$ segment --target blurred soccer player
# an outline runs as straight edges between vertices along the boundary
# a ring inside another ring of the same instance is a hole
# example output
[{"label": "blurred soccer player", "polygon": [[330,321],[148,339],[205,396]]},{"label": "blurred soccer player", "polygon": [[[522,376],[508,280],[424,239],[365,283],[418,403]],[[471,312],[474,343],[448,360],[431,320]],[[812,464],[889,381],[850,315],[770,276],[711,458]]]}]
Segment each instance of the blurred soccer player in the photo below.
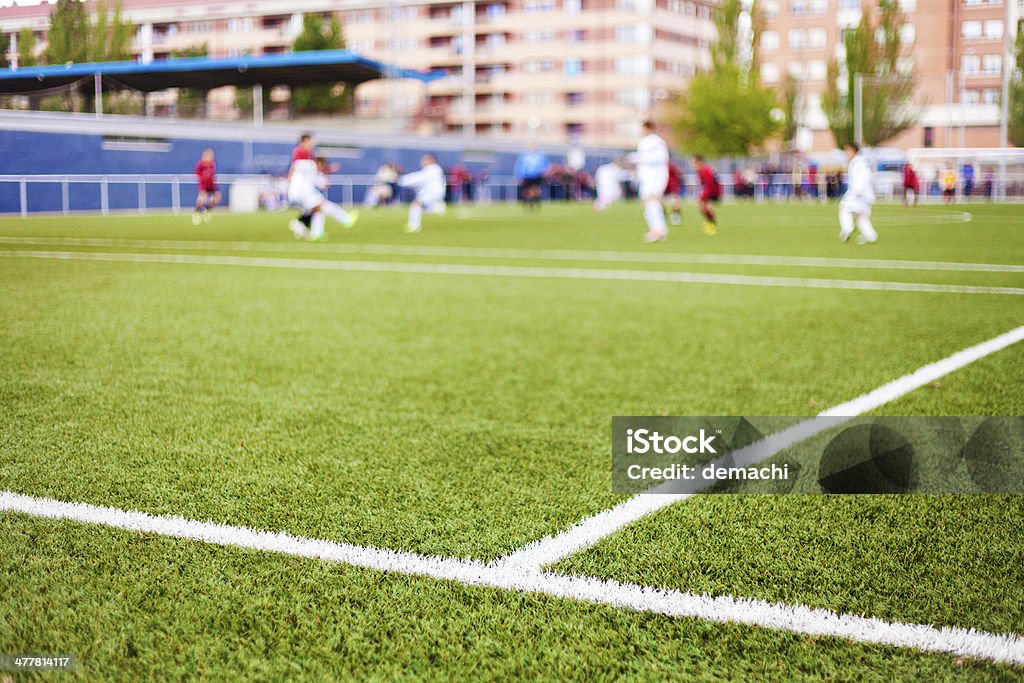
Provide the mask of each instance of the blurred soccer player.
[{"label": "blurred soccer player", "polygon": [[721,195],[721,186],[713,168],[707,164],[702,156],[696,154],[695,159],[699,181],[701,186],[700,193],[698,200],[700,212],[704,216],[705,220],[703,227],[704,234],[713,235],[718,231],[717,219],[713,204],[719,202]]},{"label": "blurred soccer player", "polygon": [[913,166],[908,162],[903,165],[903,187],[904,193],[903,202],[905,206],[916,206],[918,202],[918,196],[920,189],[920,182],[917,174]]},{"label": "blurred soccer player", "polygon": [[672,225],[678,225],[682,223],[682,216],[681,211],[682,205],[683,183],[683,176],[682,171],[676,164],[669,162],[668,167],[668,180],[665,192],[666,196],[666,203],[669,210],[669,219]]},{"label": "blurred soccer player", "polygon": [[596,198],[593,205],[596,211],[602,211],[606,209],[613,203],[622,198],[622,169],[614,160],[598,167],[595,172]]},{"label": "blurred soccer player", "polygon": [[196,206],[192,218],[192,224],[197,225],[203,221],[209,222],[212,218],[211,211],[220,203],[221,197],[216,181],[216,163],[214,159],[214,151],[208,148],[203,151],[200,159],[197,163],[194,170],[198,183]]},{"label": "blurred soccer player", "polygon": [[[330,164],[326,158],[317,156],[314,160],[317,166],[317,175],[314,185],[321,193],[325,195],[329,186],[329,174],[336,172],[341,168],[338,164]],[[311,228],[314,211],[305,211],[298,219],[291,221],[290,226],[294,235],[305,237],[309,235]]]},{"label": "blurred soccer player", "polygon": [[876,242],[878,237],[870,220],[871,209],[875,199],[870,166],[867,160],[860,152],[859,145],[851,142],[844,145],[844,150],[850,160],[847,175],[848,188],[840,203],[839,210],[839,219],[841,228],[840,240],[846,242],[854,231],[855,224],[860,233],[857,239],[857,244],[868,244]]},{"label": "blurred soccer player", "polygon": [[643,135],[638,143],[637,151],[629,157],[635,163],[640,197],[644,205],[644,215],[648,230],[643,239],[647,243],[665,240],[668,233],[662,201],[668,181],[669,152],[665,141],[654,132],[654,125],[652,121],[645,121],[642,127]]},{"label": "blurred soccer player", "polygon": [[550,161],[545,154],[537,150],[535,145],[530,144],[525,151],[518,156],[514,167],[514,174],[520,186],[520,197],[527,207],[533,209],[539,208],[544,176],[549,171]]},{"label": "blurred soccer player", "polygon": [[316,185],[319,172],[313,153],[314,142],[311,135],[305,133],[300,139],[300,145],[293,150],[292,161],[288,178],[288,201],[311,214],[309,235],[296,230],[294,223],[292,225],[293,234],[298,238],[308,237],[311,241],[326,241],[327,236],[324,230],[327,215],[346,228],[351,228],[358,219],[358,211],[347,212],[338,205],[326,199]]},{"label": "blurred soccer player", "polygon": [[410,206],[406,231],[410,233],[420,233],[422,222],[423,211],[442,215],[447,211],[444,202],[446,181],[444,172],[432,154],[424,154],[421,159],[421,170],[401,176],[398,181],[399,185],[415,190],[415,198]]}]

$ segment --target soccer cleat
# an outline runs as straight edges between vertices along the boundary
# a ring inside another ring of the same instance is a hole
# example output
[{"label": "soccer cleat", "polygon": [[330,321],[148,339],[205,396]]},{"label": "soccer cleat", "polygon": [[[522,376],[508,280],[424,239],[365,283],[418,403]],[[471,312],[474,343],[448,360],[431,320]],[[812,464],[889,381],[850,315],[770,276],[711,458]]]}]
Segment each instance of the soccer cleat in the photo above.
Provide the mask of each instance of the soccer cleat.
[{"label": "soccer cleat", "polygon": [[406,224],[405,228],[405,232],[411,234],[419,233],[422,228],[418,226],[414,226],[410,224]]},{"label": "soccer cleat", "polygon": [[850,236],[850,233],[845,233],[841,231],[839,235],[839,240],[844,243],[848,241]]},{"label": "soccer cleat", "polygon": [[318,235],[310,238],[309,237],[309,241],[314,242],[318,242],[320,243],[327,242],[329,238],[326,233],[322,233]]},{"label": "soccer cleat", "polygon": [[667,234],[653,231],[648,231],[643,237],[643,243],[652,243],[656,242],[663,241],[667,238]]},{"label": "soccer cleat", "polygon": [[202,215],[197,211],[192,213],[191,221],[194,226],[199,226],[202,221]]},{"label": "soccer cleat", "polygon": [[203,213],[203,220],[206,224],[207,223],[211,222],[212,218],[212,213],[208,210],[204,212]]},{"label": "soccer cleat", "polygon": [[296,239],[303,239],[308,237],[308,231],[304,225],[298,220],[292,219],[289,223],[289,227]]},{"label": "soccer cleat", "polygon": [[347,229],[351,228],[355,225],[358,220],[360,215],[358,210],[352,210],[348,212],[348,220],[343,223],[343,227]]},{"label": "soccer cleat", "polygon": [[714,235],[718,232],[718,228],[716,224],[709,221],[704,223],[702,229],[705,234],[710,236]]},{"label": "soccer cleat", "polygon": [[859,245],[867,245],[876,243],[878,239],[869,240],[862,236],[858,236],[855,242]]}]

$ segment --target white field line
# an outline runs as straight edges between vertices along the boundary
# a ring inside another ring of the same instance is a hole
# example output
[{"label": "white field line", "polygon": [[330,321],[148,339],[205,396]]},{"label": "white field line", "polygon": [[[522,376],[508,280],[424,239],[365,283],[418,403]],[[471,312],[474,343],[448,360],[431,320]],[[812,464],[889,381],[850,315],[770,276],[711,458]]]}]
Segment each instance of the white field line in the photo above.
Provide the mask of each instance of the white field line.
[{"label": "white field line", "polygon": [[724,623],[737,623],[820,636],[839,637],[861,642],[876,643],[1024,665],[1024,639],[1014,634],[994,634],[966,629],[902,623],[766,601],[705,596],[590,578],[518,571],[492,563],[412,554],[185,519],[22,495],[6,491],[0,493],[0,510],[44,518],[67,520],[214,544],[328,561],[374,570],[446,580],[462,584],[536,594],[675,617],[688,617]]},{"label": "white field line", "polygon": [[[1024,340],[1024,325],[926,366],[863,395],[824,411],[816,417],[799,423],[765,438],[732,454],[737,466],[747,466],[771,457],[792,445],[894,400],[992,353]],[[562,533],[546,537],[523,547],[498,561],[502,566],[536,572],[547,566],[584,549],[645,516],[689,497],[691,493],[661,493],[673,490],[675,482],[668,482],[649,492],[637,495],[612,508],[585,519]]]},{"label": "white field line", "polygon": [[690,272],[571,268],[407,262],[353,261],[215,255],[8,250],[0,252],[0,257],[92,261],[230,266],[333,271],[402,273],[568,279],[603,281],[628,281],[800,288],[970,294],[1024,295],[1024,288],[881,281],[739,275]]},{"label": "white field line", "polygon": [[35,237],[0,236],[0,244],[55,246],[105,247],[181,250],[264,252],[299,251],[303,253],[331,253],[394,256],[408,256],[575,261],[622,262],[668,264],[698,264],[824,268],[1024,273],[1024,265],[929,261],[810,257],[775,255],[735,255],[731,254],[582,250],[439,246],[418,246],[375,244],[310,244],[299,242],[282,242],[163,240],[107,238]]}]

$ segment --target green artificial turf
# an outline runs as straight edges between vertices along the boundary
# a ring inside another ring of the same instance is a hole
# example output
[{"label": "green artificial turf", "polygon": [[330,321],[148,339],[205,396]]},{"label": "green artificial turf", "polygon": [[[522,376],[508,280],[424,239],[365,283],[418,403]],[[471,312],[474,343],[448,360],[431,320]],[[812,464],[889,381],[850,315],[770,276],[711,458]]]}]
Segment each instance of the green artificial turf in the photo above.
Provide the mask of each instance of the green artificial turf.
[{"label": "green artificial turf", "polygon": [[[0,489],[421,553],[492,559],[613,505],[608,461],[611,415],[811,415],[1021,324],[1024,300],[1008,295],[882,292],[667,283],[54,260],[0,255]],[[659,678],[789,676],[870,677],[891,664],[897,677],[1013,676],[1019,669],[954,665],[953,658],[690,621],[671,620],[163,539],[136,540],[131,534],[4,515],[0,555],[8,566],[0,651],[65,642],[79,646],[101,678],[159,678],[160,662],[172,662],[169,677],[280,678],[287,670],[316,678],[344,676]],[[565,261],[526,255],[380,254],[365,245],[807,256],[1024,264],[1024,219],[1018,206],[971,206],[971,223],[947,221],[949,208],[878,208],[879,244],[863,248],[837,242],[833,205],[723,206],[720,235],[700,235],[693,210],[667,243],[644,247],[638,206],[633,203],[598,216],[585,206],[546,206],[537,217],[504,205],[427,218],[422,235],[403,235],[401,211],[369,212],[352,231],[334,230],[327,246],[295,243],[285,229],[286,215],[218,215],[213,223],[193,228],[185,216],[2,219],[0,235],[39,243],[0,243],[0,250],[157,253],[706,272],[1023,287],[1024,274],[647,263],[577,256]],[[721,497],[673,507],[562,563],[565,570],[706,592],[729,592],[911,620],[1020,631],[1020,590],[995,560],[1021,563],[1019,511],[1003,499],[878,499]],[[1007,349],[885,407],[882,414],[1020,414],[1021,350]],[[80,608],[62,615],[18,606],[18,599],[66,589]],[[190,245],[72,245],[67,238],[172,240]],[[300,615],[312,601],[325,606],[330,632],[318,634]],[[956,569],[915,598],[911,589],[939,569],[947,555]],[[788,530],[802,530],[808,552],[783,554]],[[863,527],[864,505],[870,505],[879,528]],[[878,557],[859,561],[858,544],[870,546]],[[927,519],[961,535],[938,534]],[[679,533],[697,515],[701,527]],[[250,252],[228,242],[256,242]]]},{"label": "green artificial turf", "polygon": [[553,599],[355,569],[339,565],[13,515],[0,515],[0,534],[8,548],[0,556],[0,571],[17,579],[5,587],[0,642],[7,651],[56,650],[77,655],[79,679],[121,681],[158,680],[538,680],[789,680],[812,677],[833,680],[1018,680],[1021,670],[965,658],[686,619],[673,619]]}]

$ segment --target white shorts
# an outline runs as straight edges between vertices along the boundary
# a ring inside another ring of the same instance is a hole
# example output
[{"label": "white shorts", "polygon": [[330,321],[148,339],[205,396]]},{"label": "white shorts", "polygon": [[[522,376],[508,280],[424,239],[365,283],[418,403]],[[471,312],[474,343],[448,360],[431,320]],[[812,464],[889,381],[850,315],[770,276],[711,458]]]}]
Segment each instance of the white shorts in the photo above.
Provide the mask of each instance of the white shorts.
[{"label": "white shorts", "polygon": [[298,206],[307,212],[311,211],[322,204],[325,200],[324,195],[314,187],[310,185],[294,185],[289,187],[287,196],[290,203]]},{"label": "white shorts", "polygon": [[439,194],[433,191],[419,190],[415,196],[415,201],[419,203],[427,212],[435,212],[440,211],[439,205],[443,207],[444,201],[444,192]]},{"label": "white shorts", "polygon": [[667,167],[663,169],[643,169],[638,172],[638,187],[640,198],[645,199],[651,198],[660,200],[663,196],[668,182],[668,171]]},{"label": "white shorts", "polygon": [[871,216],[872,204],[859,198],[852,198],[844,197],[841,201],[839,206],[840,210],[844,210],[854,214],[867,216]]}]

